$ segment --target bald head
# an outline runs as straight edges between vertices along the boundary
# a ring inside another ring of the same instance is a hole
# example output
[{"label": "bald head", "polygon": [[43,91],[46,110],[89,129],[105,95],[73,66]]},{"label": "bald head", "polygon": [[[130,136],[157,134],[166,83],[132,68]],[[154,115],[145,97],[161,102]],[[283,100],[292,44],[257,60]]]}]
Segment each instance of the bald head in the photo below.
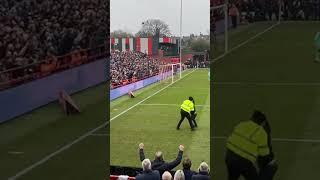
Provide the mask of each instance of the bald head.
[{"label": "bald head", "polygon": [[162,180],[172,180],[172,176],[170,172],[166,171],[165,171],[162,176]]}]

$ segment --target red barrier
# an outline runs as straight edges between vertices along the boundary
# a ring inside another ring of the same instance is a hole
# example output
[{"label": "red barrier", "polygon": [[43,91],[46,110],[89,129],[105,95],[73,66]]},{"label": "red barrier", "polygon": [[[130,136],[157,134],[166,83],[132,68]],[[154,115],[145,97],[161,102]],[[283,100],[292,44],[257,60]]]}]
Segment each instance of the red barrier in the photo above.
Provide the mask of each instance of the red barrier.
[{"label": "red barrier", "polygon": [[115,83],[111,83],[110,88],[111,89],[115,89],[129,84],[145,79],[159,74],[154,74],[152,75],[143,77],[143,78],[138,79],[137,77],[133,77],[130,79],[121,80],[120,84]]},{"label": "red barrier", "polygon": [[72,52],[62,56],[51,56],[46,59],[45,60],[23,66],[10,69],[0,72],[0,90],[16,86],[35,79],[50,75],[50,74],[67,69],[71,68],[96,60],[106,57],[110,51],[106,51],[106,46],[103,45],[93,49],[81,49],[73,51]]}]

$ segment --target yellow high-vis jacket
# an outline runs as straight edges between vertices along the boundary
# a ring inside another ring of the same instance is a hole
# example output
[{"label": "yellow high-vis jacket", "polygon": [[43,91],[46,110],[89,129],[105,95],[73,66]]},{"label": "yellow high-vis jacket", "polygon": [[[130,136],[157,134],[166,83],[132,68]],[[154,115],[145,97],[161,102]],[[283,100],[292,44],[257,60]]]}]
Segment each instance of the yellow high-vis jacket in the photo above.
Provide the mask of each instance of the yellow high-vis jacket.
[{"label": "yellow high-vis jacket", "polygon": [[193,102],[189,100],[185,100],[185,102],[184,100],[181,106],[181,109],[189,113],[192,111],[194,111],[194,106]]},{"label": "yellow high-vis jacket", "polygon": [[267,134],[262,126],[259,125],[252,121],[246,121],[239,123],[234,129],[231,135],[228,137],[227,142],[227,149],[228,149],[242,157],[249,160],[254,163],[256,162],[258,156],[265,156],[269,154],[270,152],[268,144],[268,138]]}]

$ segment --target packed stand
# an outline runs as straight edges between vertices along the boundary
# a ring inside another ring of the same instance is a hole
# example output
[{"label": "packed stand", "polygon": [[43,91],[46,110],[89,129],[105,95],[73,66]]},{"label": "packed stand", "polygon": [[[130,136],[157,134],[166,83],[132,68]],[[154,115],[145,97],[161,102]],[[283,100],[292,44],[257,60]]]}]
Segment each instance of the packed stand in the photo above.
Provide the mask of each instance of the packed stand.
[{"label": "packed stand", "polygon": [[44,60],[49,56],[59,56],[64,55],[76,49],[86,49],[96,47],[105,43],[106,35],[108,31],[108,13],[107,9],[108,5],[106,0],[1,0],[0,7],[0,73],[9,69],[25,66],[34,63],[38,63]]},{"label": "packed stand", "polygon": [[110,85],[111,89],[128,84],[135,81],[153,76],[157,75],[159,73],[160,63],[158,59],[151,57],[143,53],[139,52],[128,51],[124,52],[116,51],[111,52],[110,69],[111,77],[111,81]]},{"label": "packed stand", "polygon": [[[320,0],[281,0],[281,4],[279,0],[228,0],[228,19],[230,23],[231,21],[232,28],[237,28],[238,24],[246,24],[259,21],[272,21],[279,20],[279,15],[284,20],[320,20]],[[210,15],[210,27],[211,37],[213,41],[216,41],[216,35],[224,32],[224,21],[225,13],[224,8],[220,8],[212,9],[212,7],[216,7],[225,3],[225,0],[211,0],[210,3],[211,8]],[[280,5],[281,5],[281,9],[279,9]]]},{"label": "packed stand", "polygon": [[[144,150],[144,144],[140,142],[139,147],[139,154],[142,167],[142,170],[136,171],[135,177],[129,177],[125,175],[117,176],[111,175],[110,178],[112,180],[119,179],[119,177],[123,177],[126,179],[147,180],[149,179],[156,180],[161,180],[159,179],[166,180],[210,180],[210,170],[209,165],[205,162],[201,162],[196,172],[191,169],[192,165],[192,162],[190,158],[186,157],[183,160],[184,146],[179,144],[177,158],[171,161],[166,161],[162,152],[158,150],[155,154],[154,160],[151,160],[145,157]],[[181,163],[183,168],[178,170],[174,171],[172,170],[180,165]]]},{"label": "packed stand", "polygon": [[[241,16],[240,21],[245,20],[250,22],[257,21],[261,21],[278,19],[279,13],[281,16],[284,20],[320,20],[320,0],[281,0],[281,12],[279,12],[279,0],[229,0],[229,12],[233,5],[237,8]],[[215,19],[216,21],[224,18],[223,9],[219,9],[211,12],[211,18]],[[218,6],[226,2],[223,0],[211,0],[210,7]]]}]

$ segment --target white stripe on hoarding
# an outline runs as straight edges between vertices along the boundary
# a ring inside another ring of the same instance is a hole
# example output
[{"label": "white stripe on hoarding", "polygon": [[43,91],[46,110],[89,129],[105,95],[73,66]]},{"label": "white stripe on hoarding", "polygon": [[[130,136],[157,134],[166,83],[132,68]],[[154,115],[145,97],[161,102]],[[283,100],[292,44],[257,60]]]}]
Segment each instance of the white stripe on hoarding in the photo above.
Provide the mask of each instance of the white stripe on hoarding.
[{"label": "white stripe on hoarding", "polygon": [[122,38],[122,51],[126,51],[126,43],[125,45],[126,41],[126,38]]},{"label": "white stripe on hoarding", "polygon": [[133,42],[133,38],[130,38],[129,41],[129,46],[131,51],[134,51],[134,48],[133,45],[134,47]]},{"label": "white stripe on hoarding", "polygon": [[148,54],[148,38],[140,38],[141,48],[141,52],[143,53]]}]

